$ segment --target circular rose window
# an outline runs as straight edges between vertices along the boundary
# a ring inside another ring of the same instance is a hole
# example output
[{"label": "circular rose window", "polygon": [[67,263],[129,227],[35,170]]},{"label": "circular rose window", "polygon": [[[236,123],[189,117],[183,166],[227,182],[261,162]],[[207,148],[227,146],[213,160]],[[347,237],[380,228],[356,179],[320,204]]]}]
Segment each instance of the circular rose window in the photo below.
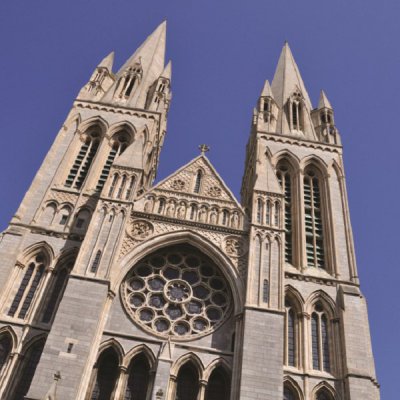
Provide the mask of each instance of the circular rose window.
[{"label": "circular rose window", "polygon": [[164,248],[151,254],[136,264],[126,277],[121,287],[121,296],[125,307],[131,317],[145,329],[162,336],[172,336],[179,338],[186,339],[195,335],[201,335],[209,333],[224,321],[229,314],[232,295],[226,280],[217,267],[209,258],[191,246],[187,245]]}]

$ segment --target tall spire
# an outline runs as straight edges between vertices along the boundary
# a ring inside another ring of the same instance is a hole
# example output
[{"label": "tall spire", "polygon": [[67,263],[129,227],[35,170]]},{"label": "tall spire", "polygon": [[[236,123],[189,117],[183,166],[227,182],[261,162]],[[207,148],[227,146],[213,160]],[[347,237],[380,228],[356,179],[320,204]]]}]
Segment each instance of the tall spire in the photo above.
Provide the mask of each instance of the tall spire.
[{"label": "tall spire", "polygon": [[163,21],[155,30],[143,43],[125,63],[120,69],[118,75],[129,67],[134,65],[140,60],[144,70],[150,69],[154,70],[153,73],[155,75],[153,81],[161,74],[164,68],[166,39],[166,21]]},{"label": "tall spire", "polygon": [[136,90],[132,90],[132,95],[125,101],[125,106],[138,107],[144,107],[146,102],[147,93],[149,88],[162,73],[164,69],[166,40],[166,21],[163,21],[155,30],[123,65],[116,75],[116,80],[114,84],[105,96],[103,101],[108,102],[114,102],[114,94],[120,78],[131,68],[139,68],[141,71],[140,83]]},{"label": "tall spire", "polygon": [[305,87],[298,68],[291,51],[288,43],[285,41],[278,63],[272,83],[272,90],[275,96],[275,100],[280,108],[285,104],[289,96],[291,96],[296,89],[300,90],[304,98],[308,108],[312,110],[311,102]]},{"label": "tall spire", "polygon": [[333,109],[324,91],[322,90],[321,89],[320,96],[318,105],[318,109],[326,108],[331,109]]}]

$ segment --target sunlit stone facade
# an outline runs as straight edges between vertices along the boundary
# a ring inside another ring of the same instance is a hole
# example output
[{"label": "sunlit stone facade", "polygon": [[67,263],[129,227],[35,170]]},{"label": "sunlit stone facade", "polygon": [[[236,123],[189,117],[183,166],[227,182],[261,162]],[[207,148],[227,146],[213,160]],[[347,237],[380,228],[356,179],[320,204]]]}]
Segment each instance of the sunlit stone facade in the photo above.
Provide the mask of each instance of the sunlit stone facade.
[{"label": "sunlit stone facade", "polygon": [[379,387],[376,381],[365,299],[359,289],[345,183],[340,136],[336,128],[332,106],[322,91],[317,108],[313,108],[288,44],[284,45],[271,86],[267,80],[253,113],[239,204],[206,157],[204,145],[199,156],[159,183],[153,184],[165,135],[171,92],[171,63],[164,64],[166,25],[164,21],[119,70],[113,73],[113,53],[103,59],[81,91],[17,212],[0,240],[0,397],[9,400],[177,400],[379,400]]}]

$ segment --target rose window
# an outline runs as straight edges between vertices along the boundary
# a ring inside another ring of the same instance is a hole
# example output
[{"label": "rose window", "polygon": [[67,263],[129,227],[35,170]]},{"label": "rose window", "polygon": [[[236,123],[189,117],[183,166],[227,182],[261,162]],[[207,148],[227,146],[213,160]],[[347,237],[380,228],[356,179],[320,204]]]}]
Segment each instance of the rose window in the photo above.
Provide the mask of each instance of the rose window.
[{"label": "rose window", "polygon": [[209,258],[190,245],[164,248],[144,258],[132,269],[125,279],[121,287],[123,303],[130,316],[145,329],[162,336],[173,336],[177,338],[185,338],[209,333],[224,321],[229,314],[232,296],[226,280],[217,267]]}]

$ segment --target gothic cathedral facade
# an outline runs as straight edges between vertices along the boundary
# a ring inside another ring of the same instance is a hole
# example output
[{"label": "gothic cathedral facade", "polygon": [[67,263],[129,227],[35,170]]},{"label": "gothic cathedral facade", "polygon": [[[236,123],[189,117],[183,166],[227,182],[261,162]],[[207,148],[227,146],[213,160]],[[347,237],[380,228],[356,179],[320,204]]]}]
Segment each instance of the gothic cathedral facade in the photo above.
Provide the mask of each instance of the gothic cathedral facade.
[{"label": "gothic cathedral facade", "polygon": [[333,109],[322,91],[317,109],[313,107],[287,42],[284,46],[271,85],[266,81],[253,113],[239,203],[208,160],[204,146],[200,155],[159,183],[153,184],[166,132],[168,110],[171,98],[171,63],[165,64],[166,25],[164,21],[117,72],[113,72],[113,52],[98,65],[87,84],[81,89],[59,133],[10,224],[0,237],[0,399],[13,400],[350,400],[379,400],[365,299],[359,287],[345,183],[340,136],[335,126]]}]

